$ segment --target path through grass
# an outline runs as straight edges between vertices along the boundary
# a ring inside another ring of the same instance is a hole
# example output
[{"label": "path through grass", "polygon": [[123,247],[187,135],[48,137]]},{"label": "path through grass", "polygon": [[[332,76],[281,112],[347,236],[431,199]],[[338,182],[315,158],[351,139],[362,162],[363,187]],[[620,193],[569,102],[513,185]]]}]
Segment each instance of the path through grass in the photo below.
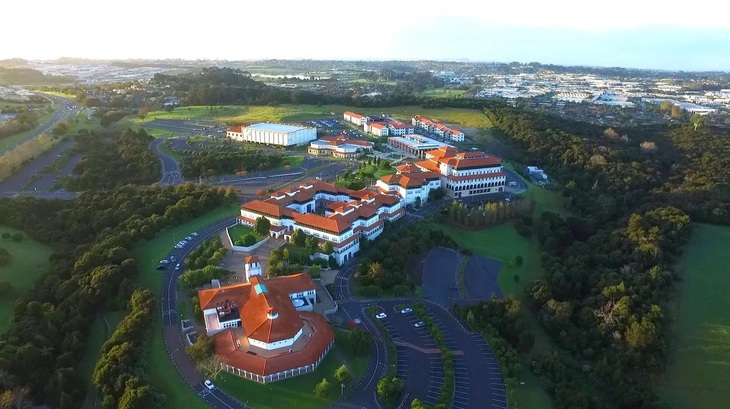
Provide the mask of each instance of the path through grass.
[{"label": "path through grass", "polygon": [[725,258],[730,252],[730,227],[696,224],[688,247],[678,267],[683,276],[677,314],[673,329],[674,336],[671,343],[670,364],[666,374],[666,381],[658,388],[662,397],[674,409],[709,409],[724,406],[723,402],[730,402],[730,311],[730,272],[727,268]]}]

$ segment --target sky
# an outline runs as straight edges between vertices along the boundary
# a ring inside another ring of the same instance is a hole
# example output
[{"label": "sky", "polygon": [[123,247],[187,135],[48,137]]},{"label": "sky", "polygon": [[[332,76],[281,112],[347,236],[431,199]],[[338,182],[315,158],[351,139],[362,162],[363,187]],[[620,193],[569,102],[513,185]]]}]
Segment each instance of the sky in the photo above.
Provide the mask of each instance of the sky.
[{"label": "sky", "polygon": [[8,2],[0,7],[3,17],[0,27],[0,58],[54,59],[62,56],[101,59],[156,58],[251,60],[256,59],[397,59],[401,60],[422,59],[549,63],[567,65],[612,66],[677,70],[730,70],[730,3],[725,0],[707,0],[696,4],[674,0],[613,0],[609,2],[566,0],[512,0],[508,1],[468,0],[367,0],[362,2],[327,0],[215,0],[204,2],[188,0],[37,0]]}]

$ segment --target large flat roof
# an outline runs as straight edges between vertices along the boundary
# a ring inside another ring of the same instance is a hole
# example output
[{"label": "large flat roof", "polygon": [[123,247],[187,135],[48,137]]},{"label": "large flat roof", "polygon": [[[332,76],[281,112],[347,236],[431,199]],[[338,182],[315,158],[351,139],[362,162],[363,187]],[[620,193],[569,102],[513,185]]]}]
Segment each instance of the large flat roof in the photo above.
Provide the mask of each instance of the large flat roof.
[{"label": "large flat roof", "polygon": [[414,134],[413,135],[403,136],[398,136],[390,137],[388,138],[397,141],[401,143],[409,146],[415,149],[437,149],[442,146],[453,146],[453,145],[420,135]]},{"label": "large flat roof", "polygon": [[251,129],[271,131],[276,132],[289,133],[301,130],[308,129],[313,129],[308,127],[300,126],[290,125],[274,123],[258,123],[248,126],[247,128]]}]

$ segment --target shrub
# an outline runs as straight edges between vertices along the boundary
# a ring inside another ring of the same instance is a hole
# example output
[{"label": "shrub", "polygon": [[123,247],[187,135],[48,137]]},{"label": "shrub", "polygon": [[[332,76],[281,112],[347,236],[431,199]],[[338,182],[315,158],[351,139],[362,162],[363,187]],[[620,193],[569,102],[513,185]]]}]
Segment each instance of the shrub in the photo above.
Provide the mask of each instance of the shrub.
[{"label": "shrub", "polygon": [[247,247],[253,246],[257,242],[256,237],[252,234],[246,234],[243,238],[243,244],[246,248]]},{"label": "shrub", "polygon": [[332,388],[331,384],[325,379],[323,377],[322,381],[315,386],[314,393],[318,396],[323,398],[327,398],[330,395]]}]

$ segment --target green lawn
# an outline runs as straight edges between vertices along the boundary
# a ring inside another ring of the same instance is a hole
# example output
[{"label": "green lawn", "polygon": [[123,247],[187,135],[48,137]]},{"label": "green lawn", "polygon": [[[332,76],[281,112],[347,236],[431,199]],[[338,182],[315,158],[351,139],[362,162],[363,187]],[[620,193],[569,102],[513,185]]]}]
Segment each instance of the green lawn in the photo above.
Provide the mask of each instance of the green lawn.
[{"label": "green lawn", "polygon": [[[95,366],[100,356],[100,349],[110,334],[114,332],[118,325],[128,312],[126,311],[115,311],[105,314],[109,327],[109,334],[107,334],[107,328],[105,323],[103,317],[97,317],[92,324],[85,355],[83,359],[79,364],[79,374],[87,385],[87,393],[82,408],[87,409],[93,409],[98,394],[91,382],[91,378]],[[96,407],[100,407],[101,402],[99,400]]]},{"label": "green lawn", "polygon": [[[52,252],[52,248],[46,245],[31,239],[25,233],[6,226],[0,225],[0,234],[5,233],[13,234],[18,233],[23,234],[24,238],[21,242],[15,242],[11,240],[0,239],[0,247],[5,249],[12,255],[11,264],[0,268],[0,281],[8,281],[13,287],[17,295],[22,295],[33,287],[37,279],[51,270],[49,258]],[[17,297],[4,297],[0,302],[0,332],[4,332],[7,328],[12,311],[14,302]]]},{"label": "green lawn", "polygon": [[730,402],[730,322],[730,273],[725,264],[725,256],[730,253],[730,227],[696,224],[688,247],[678,267],[683,276],[680,298],[673,328],[673,338],[670,345],[670,364],[666,373],[666,381],[658,387],[661,396],[673,408],[709,409],[725,406],[721,402]]},{"label": "green lawn", "polygon": [[397,173],[395,168],[389,168],[387,169],[378,169],[374,174],[374,178],[378,179],[383,176]]},{"label": "green lawn", "polygon": [[472,109],[450,108],[430,108],[426,109],[416,106],[404,106],[384,108],[362,108],[339,105],[322,105],[286,104],[274,107],[268,106],[189,106],[175,108],[172,112],[160,111],[151,112],[144,120],[134,117],[129,119],[130,123],[141,125],[155,119],[205,119],[228,123],[259,122],[300,122],[334,115],[341,118],[342,112],[349,110],[365,114],[374,114],[387,113],[392,114],[397,118],[409,122],[414,115],[418,114],[434,120],[470,127],[485,128],[491,127],[491,123],[483,112]]},{"label": "green lawn", "polygon": [[290,255],[301,258],[308,257],[312,254],[311,250],[308,249],[304,247],[297,247],[294,245],[290,243],[286,243],[283,247],[283,249],[288,249]]},{"label": "green lawn", "polygon": [[448,98],[463,97],[467,92],[467,90],[454,89],[444,88],[438,88],[434,89],[430,89],[425,91],[419,92],[419,96],[426,97]]},{"label": "green lawn", "polygon": [[251,233],[256,238],[257,242],[261,240],[268,236],[263,236],[254,231],[253,228],[243,225],[236,225],[235,227],[227,229],[231,239],[234,243],[238,240],[243,240],[243,237]]},{"label": "green lawn", "polygon": [[356,354],[354,350],[351,348],[349,340],[349,335],[351,331],[342,329],[335,329],[335,340],[338,349],[348,363],[350,368],[354,373],[352,374],[355,381],[361,378],[366,372],[369,360],[367,356],[363,356]]},{"label": "green lawn", "polygon": [[289,165],[291,169],[295,169],[300,168],[304,160],[304,156],[300,155],[290,155],[292,156],[288,156],[287,160]]},{"label": "green lawn", "polygon": [[[161,271],[155,269],[160,259],[164,258],[177,241],[186,236],[191,232],[197,230],[225,217],[236,215],[241,207],[237,203],[216,209],[204,215],[165,232],[152,240],[138,244],[134,249],[134,254],[140,265],[140,275],[137,279],[141,285],[151,289],[158,297],[161,291],[162,279]],[[168,408],[204,409],[209,408],[179,375],[169,358],[163,342],[160,318],[159,314],[155,314],[156,320],[153,330],[147,360],[149,364],[147,369],[151,382],[159,391],[167,396]]]},{"label": "green lawn", "polygon": [[[315,372],[290,379],[266,385],[262,385],[224,372],[216,382],[219,387],[243,403],[247,403],[252,407],[258,409],[318,409],[326,407],[331,404],[340,393],[339,385],[335,387],[330,398],[326,399],[314,395],[313,391],[315,387],[324,377],[333,385],[337,385],[333,375],[336,369],[342,364],[338,359],[335,351],[330,351]],[[344,337],[336,331],[336,347],[340,349],[348,360],[352,357],[345,351],[349,348],[346,331]],[[367,357],[357,359],[352,365],[357,370],[367,365]]]}]

